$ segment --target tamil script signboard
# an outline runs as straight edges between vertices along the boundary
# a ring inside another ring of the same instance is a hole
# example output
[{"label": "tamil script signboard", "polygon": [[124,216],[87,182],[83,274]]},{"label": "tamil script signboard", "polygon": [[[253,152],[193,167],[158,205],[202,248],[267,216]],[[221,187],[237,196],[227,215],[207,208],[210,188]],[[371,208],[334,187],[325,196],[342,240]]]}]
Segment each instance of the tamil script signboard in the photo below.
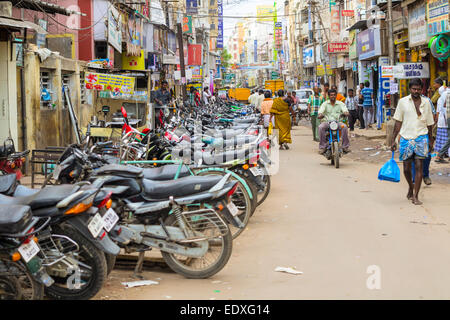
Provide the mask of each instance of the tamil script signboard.
[{"label": "tamil script signboard", "polygon": [[431,36],[443,33],[450,32],[449,21],[448,22],[449,16],[449,4],[448,0],[427,0],[428,24],[428,34]]},{"label": "tamil script signboard", "polygon": [[426,10],[425,3],[423,2],[417,4],[408,11],[409,21],[408,35],[409,37],[409,47],[425,44],[427,43],[427,31],[426,18],[425,20],[426,14]]},{"label": "tamil script signboard", "polygon": [[328,53],[348,53],[349,51],[349,44],[346,42],[330,42],[332,43],[328,43]]},{"label": "tamil script signboard", "polygon": [[114,93],[133,94],[134,90],[135,78],[117,75],[110,74],[106,74],[92,73],[89,72],[85,74],[85,83],[86,89],[90,89],[104,91],[113,91]]},{"label": "tamil script signboard", "polygon": [[413,63],[399,63],[394,66],[389,66],[387,65],[381,66],[381,77],[384,78],[409,79],[417,78],[421,78],[421,79],[430,77],[429,66],[429,62],[415,62]]}]

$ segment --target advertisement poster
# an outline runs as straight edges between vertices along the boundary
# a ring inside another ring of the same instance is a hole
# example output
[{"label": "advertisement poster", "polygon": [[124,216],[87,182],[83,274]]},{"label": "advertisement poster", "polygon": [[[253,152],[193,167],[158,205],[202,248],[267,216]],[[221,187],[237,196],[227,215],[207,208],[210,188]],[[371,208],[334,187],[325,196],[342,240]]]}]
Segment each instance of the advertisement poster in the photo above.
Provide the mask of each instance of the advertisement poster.
[{"label": "advertisement poster", "polygon": [[122,53],[122,33],[121,29],[122,23],[122,17],[120,13],[112,6],[111,5],[108,11],[108,43],[112,46],[120,53]]},{"label": "advertisement poster", "polygon": [[339,40],[340,34],[340,13],[339,6],[332,6],[331,9],[331,38],[335,40]]},{"label": "advertisement poster", "polygon": [[183,34],[191,34],[193,33],[192,22],[192,16],[187,15],[183,17],[182,30]]},{"label": "advertisement poster", "polygon": [[86,89],[105,91],[111,91],[115,93],[132,94],[134,93],[135,78],[117,75],[109,74],[102,74],[86,72],[85,77],[85,83]]},{"label": "advertisement poster", "polygon": [[428,24],[428,34],[431,36],[443,33],[450,32],[449,23],[449,4],[448,0],[427,0]]},{"label": "advertisement poster", "polygon": [[274,30],[275,28],[275,48],[277,49],[281,49],[282,47],[282,41],[283,35],[282,26],[282,22],[276,22],[275,25]]},{"label": "advertisement poster", "polygon": [[125,70],[145,70],[145,61],[144,50],[141,50],[141,55],[139,56],[128,56],[124,53],[122,53],[122,69]]},{"label": "advertisement poster", "polygon": [[209,17],[210,33],[210,37],[214,38],[218,36],[218,7],[217,0],[208,0],[209,4],[208,13]]},{"label": "advertisement poster", "polygon": [[223,25],[223,0],[217,0],[218,8],[218,31],[216,47],[218,49],[223,49],[224,34]]},{"label": "advertisement poster", "polygon": [[349,44],[346,42],[330,42],[332,43],[328,43],[328,53],[345,53],[349,52]]}]

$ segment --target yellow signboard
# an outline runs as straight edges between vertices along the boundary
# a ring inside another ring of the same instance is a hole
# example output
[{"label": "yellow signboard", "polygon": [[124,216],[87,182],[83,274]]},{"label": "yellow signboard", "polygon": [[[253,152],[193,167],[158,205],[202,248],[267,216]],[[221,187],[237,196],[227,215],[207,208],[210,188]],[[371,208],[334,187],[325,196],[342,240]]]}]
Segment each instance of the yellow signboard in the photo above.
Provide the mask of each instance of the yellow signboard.
[{"label": "yellow signboard", "polygon": [[125,52],[123,53],[122,54],[122,69],[125,70],[145,70],[145,61],[144,50],[141,50],[141,52],[140,56],[127,56]]},{"label": "yellow signboard", "polygon": [[[317,65],[317,74],[318,76],[322,76],[325,75],[323,65]],[[330,65],[326,65],[327,73],[327,75],[332,75],[333,73],[333,72]]]},{"label": "yellow signboard", "polygon": [[257,11],[257,21],[260,22],[267,21],[272,22],[274,18],[274,7],[271,5],[259,5],[256,7]]},{"label": "yellow signboard", "polygon": [[111,74],[91,73],[89,72],[85,74],[85,83],[86,89],[90,89],[104,91],[112,91],[116,93],[133,94],[134,92],[135,78]]}]

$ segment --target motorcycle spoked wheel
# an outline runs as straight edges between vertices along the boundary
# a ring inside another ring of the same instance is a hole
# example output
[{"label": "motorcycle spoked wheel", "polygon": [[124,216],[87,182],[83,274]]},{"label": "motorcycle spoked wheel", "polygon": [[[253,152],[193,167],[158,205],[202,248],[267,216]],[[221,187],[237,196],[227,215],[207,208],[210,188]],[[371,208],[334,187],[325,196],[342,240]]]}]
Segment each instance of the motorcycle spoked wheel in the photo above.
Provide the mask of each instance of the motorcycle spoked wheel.
[{"label": "motorcycle spoked wheel", "polygon": [[257,206],[261,205],[265,200],[269,194],[270,192],[271,184],[271,180],[270,176],[267,171],[263,166],[260,166],[263,171],[264,171],[264,175],[262,178],[262,180],[265,186],[263,190],[258,189],[257,196]]},{"label": "motorcycle spoked wheel", "polygon": [[[202,279],[209,278],[223,269],[227,263],[232,253],[232,236],[229,229],[225,236],[216,237],[208,241],[209,245],[207,253],[201,258],[193,258],[161,251],[163,258],[169,267],[178,274],[190,279]],[[168,226],[173,226],[178,227],[178,223],[174,214],[170,214],[164,222]],[[208,227],[214,228],[214,222],[210,221],[210,226]],[[190,245],[195,245],[195,243],[187,244]],[[205,259],[207,255],[209,259]],[[220,227],[216,226],[217,230]]]},{"label": "motorcycle spoked wheel", "polygon": [[[237,238],[245,229],[248,224],[250,218],[252,214],[251,212],[252,202],[248,193],[244,186],[241,182],[237,181],[238,182],[238,186],[235,192],[231,198],[233,202],[239,210],[238,216],[241,221],[245,226],[242,228],[235,227],[234,225],[228,224],[233,239]],[[225,175],[224,172],[204,171],[196,175],[202,176],[209,175],[219,175],[217,174]]]},{"label": "motorcycle spoked wheel", "polygon": [[[7,260],[0,260],[0,300],[42,300],[44,296],[44,285],[35,280],[26,267],[21,261],[15,262]],[[6,268],[5,272],[3,272],[2,268]]]},{"label": "motorcycle spoked wheel", "polygon": [[[66,236],[78,244],[79,251],[71,251],[65,254],[72,254],[73,259],[79,261],[80,273],[80,288],[69,288],[68,282],[75,284],[74,272],[67,277],[58,277],[52,276],[55,281],[53,285],[45,288],[46,295],[53,299],[64,300],[86,300],[95,296],[103,286],[107,278],[107,264],[105,254],[97,248],[87,239],[76,230],[71,227],[66,226],[63,228],[55,228],[55,233]],[[52,275],[51,266],[47,268],[47,272]]]}]

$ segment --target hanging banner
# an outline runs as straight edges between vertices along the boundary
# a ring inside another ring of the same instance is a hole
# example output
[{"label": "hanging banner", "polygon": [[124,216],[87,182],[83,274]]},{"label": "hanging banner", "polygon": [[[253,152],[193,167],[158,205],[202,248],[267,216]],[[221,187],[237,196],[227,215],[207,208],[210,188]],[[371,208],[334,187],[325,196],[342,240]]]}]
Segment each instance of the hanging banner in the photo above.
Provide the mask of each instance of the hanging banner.
[{"label": "hanging banner", "polygon": [[192,65],[201,66],[202,64],[202,45],[200,44],[192,44],[188,45],[188,65]]},{"label": "hanging banner", "polygon": [[275,28],[275,48],[277,49],[281,49],[282,47],[282,41],[283,35],[282,26],[282,22],[276,22],[275,25],[274,30]]},{"label": "hanging banner", "polygon": [[332,39],[339,40],[340,32],[340,13],[339,6],[333,6],[329,9],[331,9],[331,35]]},{"label": "hanging banner", "polygon": [[223,49],[223,36],[224,38],[223,29],[223,0],[217,0],[218,10],[218,32],[216,44],[216,48],[219,49]]},{"label": "hanging banner", "polygon": [[186,13],[189,14],[197,14],[198,12],[198,5],[197,0],[186,0]]},{"label": "hanging banner", "polygon": [[192,24],[192,16],[187,15],[183,17],[182,29],[182,33],[185,34],[191,34],[193,33]]},{"label": "hanging banner", "polygon": [[86,89],[106,91],[111,91],[117,93],[129,94],[133,94],[134,90],[135,78],[117,75],[109,74],[103,74],[86,72],[85,75],[85,83]]},{"label": "hanging banner", "polygon": [[389,57],[379,57],[378,62],[379,68],[378,73],[379,77],[378,80],[379,86],[377,104],[377,111],[376,116],[377,124],[377,128],[381,130],[381,125],[384,120],[384,113],[383,111],[386,106],[386,96],[390,91],[390,78],[383,75],[383,68],[387,67],[391,67],[393,66],[388,66],[389,62]]},{"label": "hanging banner", "polygon": [[121,31],[122,23],[122,17],[120,13],[112,6],[111,5],[108,11],[108,43],[113,47],[120,53],[122,53],[122,29]]},{"label": "hanging banner", "polygon": [[217,0],[210,0],[208,1],[209,5],[208,11],[209,15],[210,35],[210,37],[215,38],[218,36],[218,7]]},{"label": "hanging banner", "polygon": [[419,3],[413,6],[408,12],[409,19],[408,38],[409,44],[408,42],[409,47],[421,45],[427,43],[427,31],[426,18],[425,20],[426,14],[426,7],[424,2]]},{"label": "hanging banner", "polygon": [[449,4],[448,0],[428,0],[427,3],[428,34],[431,36],[443,33],[450,32],[449,23]]}]

